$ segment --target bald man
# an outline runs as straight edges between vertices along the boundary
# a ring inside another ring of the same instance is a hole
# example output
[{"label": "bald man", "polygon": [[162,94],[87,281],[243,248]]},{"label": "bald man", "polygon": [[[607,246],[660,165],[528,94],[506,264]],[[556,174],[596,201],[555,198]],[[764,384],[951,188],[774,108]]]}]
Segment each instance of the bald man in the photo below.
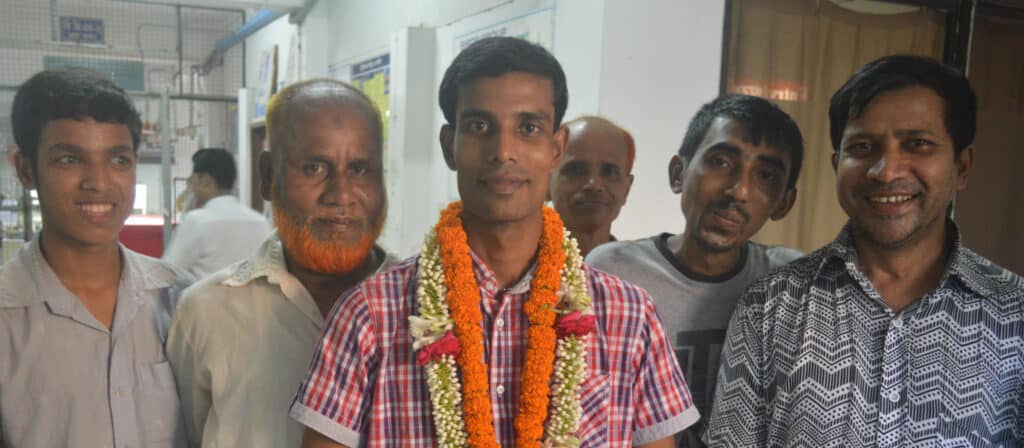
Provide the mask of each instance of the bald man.
[{"label": "bald man", "polygon": [[605,118],[593,116],[584,116],[571,121],[564,125],[568,132],[568,142],[565,156],[561,165],[552,178],[549,198],[561,216],[566,226],[579,241],[581,253],[585,256],[596,246],[616,239],[610,233],[612,223],[616,218],[625,202],[634,179],[631,172],[635,156],[635,143],[630,133]]},{"label": "bald man", "polygon": [[293,394],[303,379],[330,309],[346,289],[398,261],[375,244],[384,222],[386,206],[382,167],[382,127],[379,112],[364,94],[346,84],[331,80],[310,80],[287,87],[272,99],[266,113],[270,151],[260,154],[260,193],[271,202],[277,231],[267,238],[254,256],[226,268],[186,290],[171,325],[167,351],[178,381],[190,446],[268,448],[300,445],[303,427],[287,417]]}]

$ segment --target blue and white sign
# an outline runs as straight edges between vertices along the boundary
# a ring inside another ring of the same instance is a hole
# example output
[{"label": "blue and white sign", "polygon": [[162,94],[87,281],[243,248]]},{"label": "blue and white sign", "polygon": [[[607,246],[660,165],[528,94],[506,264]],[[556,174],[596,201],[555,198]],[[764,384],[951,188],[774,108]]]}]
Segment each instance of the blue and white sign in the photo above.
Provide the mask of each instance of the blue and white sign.
[{"label": "blue and white sign", "polygon": [[60,42],[72,42],[82,44],[105,44],[105,31],[103,19],[65,16],[60,16]]}]

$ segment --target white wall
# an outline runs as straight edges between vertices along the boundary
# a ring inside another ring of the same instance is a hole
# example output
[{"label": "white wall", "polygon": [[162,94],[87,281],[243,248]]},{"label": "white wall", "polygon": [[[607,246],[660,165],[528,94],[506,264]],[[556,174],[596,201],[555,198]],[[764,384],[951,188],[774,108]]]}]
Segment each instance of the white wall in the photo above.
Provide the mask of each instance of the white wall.
[{"label": "white wall", "polygon": [[724,11],[724,1],[646,0],[642,2],[623,0],[606,0],[602,40],[601,81],[598,113],[619,123],[634,135],[638,156],[634,167],[635,181],[626,205],[613,227],[613,233],[621,238],[636,239],[662,232],[682,233],[684,220],[679,206],[680,198],[669,190],[667,169],[670,158],[677,151],[689,121],[700,106],[717,96],[719,88]]}]

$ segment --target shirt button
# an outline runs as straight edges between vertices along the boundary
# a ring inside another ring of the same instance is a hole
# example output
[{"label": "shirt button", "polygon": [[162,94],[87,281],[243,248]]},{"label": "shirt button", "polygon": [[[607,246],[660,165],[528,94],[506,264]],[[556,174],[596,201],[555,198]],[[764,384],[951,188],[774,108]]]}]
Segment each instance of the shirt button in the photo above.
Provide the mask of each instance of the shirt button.
[{"label": "shirt button", "polygon": [[892,326],[895,328],[900,328],[902,325],[902,319],[898,318],[892,321]]},{"label": "shirt button", "polygon": [[503,394],[505,391],[505,389],[503,385],[498,385],[496,388],[496,393],[499,395],[503,395]]},{"label": "shirt button", "polygon": [[123,397],[124,393],[123,394],[123,389],[119,388],[115,390],[115,397],[119,398]]},{"label": "shirt button", "polygon": [[899,391],[893,391],[889,394],[888,399],[893,402],[898,402],[900,398],[900,394]]},{"label": "shirt button", "polygon": [[498,318],[495,322],[496,327],[501,328],[503,328],[505,323],[503,319],[502,318]]}]

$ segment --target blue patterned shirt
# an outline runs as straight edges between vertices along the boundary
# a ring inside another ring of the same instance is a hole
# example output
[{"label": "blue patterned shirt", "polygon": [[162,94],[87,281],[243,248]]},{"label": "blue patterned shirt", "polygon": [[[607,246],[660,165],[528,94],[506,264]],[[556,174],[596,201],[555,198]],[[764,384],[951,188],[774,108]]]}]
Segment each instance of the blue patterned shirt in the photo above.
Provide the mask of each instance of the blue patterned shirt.
[{"label": "blue patterned shirt", "polygon": [[807,447],[865,446],[892,447],[1010,447],[1024,443],[1024,280],[962,246],[955,225],[950,224],[953,248],[950,263],[939,287],[898,313],[892,311],[860,268],[848,225],[834,242],[754,283],[741,300],[731,320],[718,379],[715,402],[706,439],[710,446]]}]

